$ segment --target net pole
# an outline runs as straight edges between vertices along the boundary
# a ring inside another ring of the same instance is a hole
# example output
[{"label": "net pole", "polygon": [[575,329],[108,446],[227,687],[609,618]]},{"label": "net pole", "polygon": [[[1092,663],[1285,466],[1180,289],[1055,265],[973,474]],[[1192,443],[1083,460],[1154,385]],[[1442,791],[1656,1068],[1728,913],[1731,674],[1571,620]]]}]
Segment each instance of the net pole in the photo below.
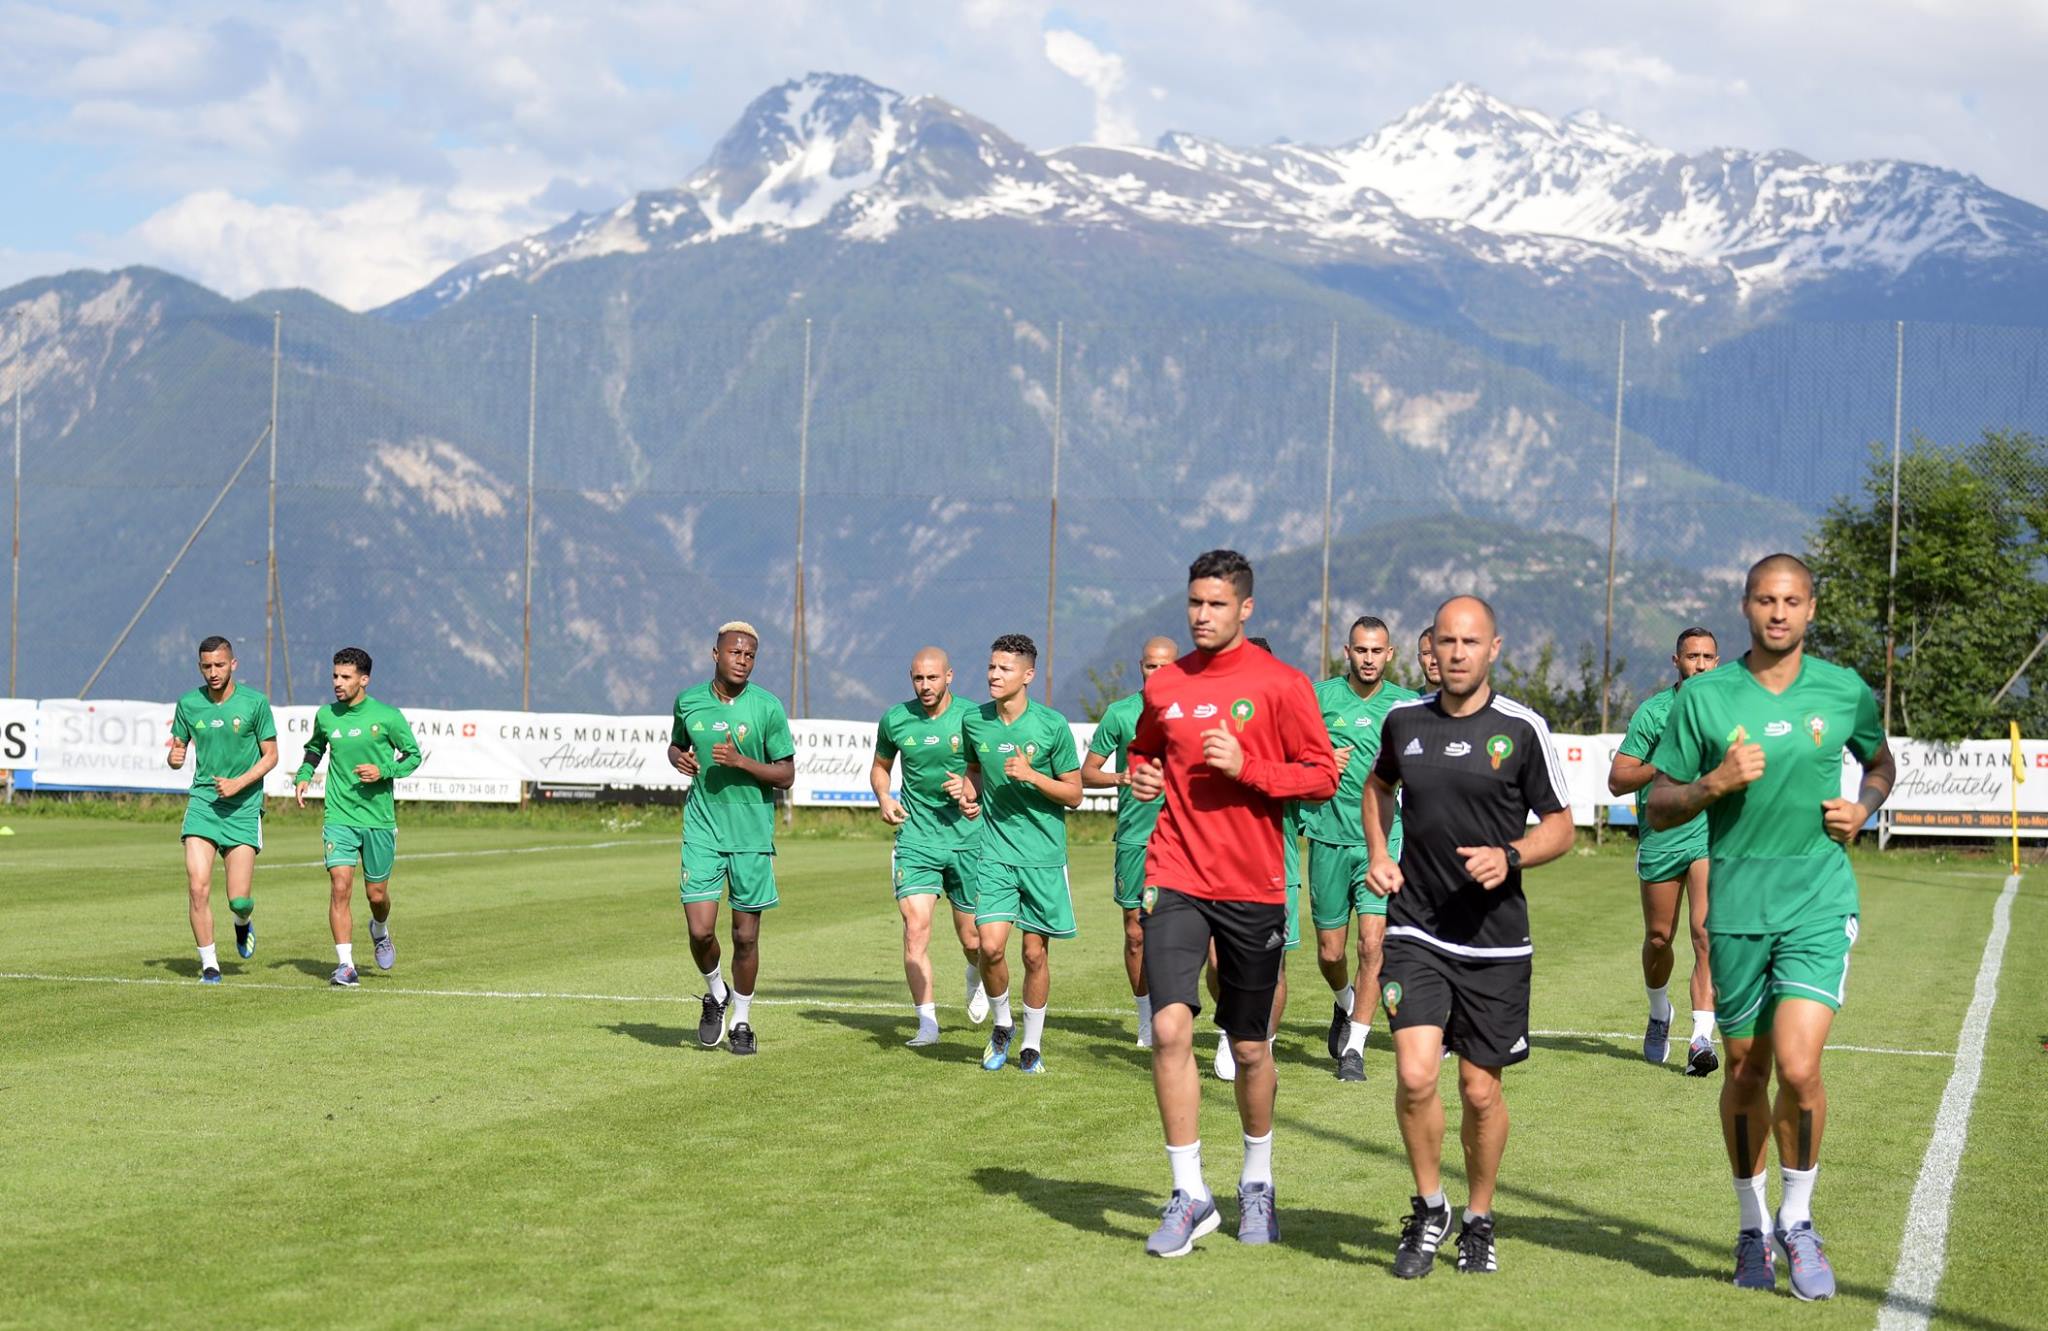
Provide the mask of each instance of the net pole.
[{"label": "net pole", "polygon": [[281,311],[274,311],[269,425],[266,433],[269,441],[267,498],[264,672],[266,695],[273,693],[272,649],[278,612],[277,595],[278,581],[276,537],[277,476],[277,432],[281,354]]},{"label": "net pole", "polygon": [[1339,370],[1339,325],[1333,319],[1330,332],[1330,368],[1327,403],[1325,475],[1320,592],[1321,620],[1318,659],[1315,668],[1319,676],[1331,658],[1331,564],[1333,529],[1334,450]]},{"label": "net pole", "polygon": [[10,611],[10,651],[8,671],[8,696],[16,696],[18,657],[21,549],[22,439],[22,383],[18,380],[14,391],[12,528]]},{"label": "net pole", "polygon": [[1055,608],[1056,604],[1060,474],[1063,430],[1064,320],[1056,323],[1054,406],[1051,450],[1048,557],[1044,696],[1048,705],[1053,705],[1054,696]]},{"label": "net pole", "polygon": [[807,317],[804,324],[804,337],[800,413],[795,558],[795,586],[793,614],[791,700],[800,715],[809,716],[807,690],[806,545],[808,448],[812,385],[813,321]]},{"label": "net pole", "polygon": [[[1604,735],[1611,731],[1610,702],[1612,690],[1612,652],[1614,628],[1614,599],[1618,545],[1618,517],[1620,466],[1624,415],[1627,321],[1617,324],[1617,363],[1614,422],[1612,436],[1610,482],[1610,518],[1607,554],[1600,707],[1600,731]],[[1596,805],[1593,822],[1597,846],[1604,842],[1605,803]]]},{"label": "net pole", "polygon": [[1889,557],[1888,561],[1883,698],[1883,728],[1887,737],[1892,733],[1895,637],[1896,591],[1900,522],[1903,392],[1903,324],[1902,320],[1895,323],[1894,428],[1893,440]]},{"label": "net pole", "polygon": [[535,313],[530,318],[528,426],[526,445],[526,488],[522,622],[522,674],[521,709],[531,711],[532,611],[534,570],[535,490],[537,431],[537,387],[538,317]]}]

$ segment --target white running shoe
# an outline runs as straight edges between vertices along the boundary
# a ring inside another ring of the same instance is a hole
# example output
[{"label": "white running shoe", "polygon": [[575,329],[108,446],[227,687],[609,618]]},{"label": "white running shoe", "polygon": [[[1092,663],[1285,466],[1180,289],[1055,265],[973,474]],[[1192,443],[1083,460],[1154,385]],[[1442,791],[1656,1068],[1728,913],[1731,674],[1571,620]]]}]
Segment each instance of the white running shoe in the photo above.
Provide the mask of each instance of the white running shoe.
[{"label": "white running shoe", "polygon": [[1217,1051],[1214,1062],[1215,1075],[1221,1080],[1227,1082],[1234,1082],[1236,1075],[1236,1066],[1228,1035],[1219,1032]]},{"label": "white running shoe", "polygon": [[979,1024],[987,1019],[990,1011],[990,1004],[977,967],[970,965],[966,969],[966,1006],[968,1015],[974,1024]]},{"label": "white running shoe", "polygon": [[935,1045],[939,1042],[940,1033],[937,1023],[927,1024],[920,1022],[916,1034],[906,1042],[906,1046],[913,1048]]}]

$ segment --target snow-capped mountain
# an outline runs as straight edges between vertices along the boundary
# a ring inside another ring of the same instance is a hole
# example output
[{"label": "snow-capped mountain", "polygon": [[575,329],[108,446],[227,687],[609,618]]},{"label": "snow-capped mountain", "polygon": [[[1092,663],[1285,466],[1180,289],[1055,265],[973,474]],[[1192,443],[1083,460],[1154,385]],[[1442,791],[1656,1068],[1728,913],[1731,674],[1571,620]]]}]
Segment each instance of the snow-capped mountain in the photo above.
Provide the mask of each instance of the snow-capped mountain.
[{"label": "snow-capped mountain", "polygon": [[1189,134],[1167,133],[1151,148],[1081,145],[1040,154],[940,98],[904,96],[857,77],[816,73],[761,94],[688,180],[471,259],[384,312],[401,318],[429,314],[500,278],[532,279],[578,260],[824,227],[851,242],[882,242],[904,226],[997,219],[1075,228],[1190,228],[1297,262],[1438,265],[1474,262],[1548,286],[1585,272],[1619,273],[1653,302],[1698,305],[1723,297],[1738,305],[1836,274],[1895,281],[1925,260],[2048,262],[2048,213],[1955,171],[1895,161],[1819,164],[1791,152],[1720,149],[1689,155],[1661,147],[1590,110],[1564,118],[1510,105],[1464,83],[1448,88],[1367,137],[1331,148],[1286,143],[1248,149]]}]

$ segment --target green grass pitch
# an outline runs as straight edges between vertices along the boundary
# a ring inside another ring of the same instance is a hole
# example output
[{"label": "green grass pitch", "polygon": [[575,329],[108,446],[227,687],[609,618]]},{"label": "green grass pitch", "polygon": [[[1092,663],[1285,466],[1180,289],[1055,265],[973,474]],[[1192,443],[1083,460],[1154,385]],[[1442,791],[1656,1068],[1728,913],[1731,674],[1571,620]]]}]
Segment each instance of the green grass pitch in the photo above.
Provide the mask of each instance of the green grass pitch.
[{"label": "green grass pitch", "polygon": [[[1045,1078],[981,1072],[950,945],[936,946],[944,1039],[912,1052],[884,840],[790,838],[778,857],[783,906],[766,917],[755,1060],[695,1047],[696,988],[675,896],[677,837],[666,815],[619,831],[590,819],[541,828],[488,817],[405,829],[394,884],[397,970],[375,971],[358,900],[359,992],[333,991],[315,814],[274,814],[258,880],[260,952],[234,960],[223,890],[216,889],[226,984],[198,986],[172,824],[1,812],[18,834],[0,842],[0,973],[101,980],[0,979],[0,1106],[8,1149],[0,1180],[0,1325],[667,1326],[1297,1326],[1389,1321],[1412,1326],[1871,1326],[1893,1268],[1911,1192],[1952,1058],[1840,1049],[1828,1057],[1831,1113],[1816,1208],[1843,1290],[1828,1306],[1728,1287],[1734,1204],[1713,1115],[1716,1087],[1638,1061],[1640,916],[1625,852],[1584,853],[1533,872],[1536,1056],[1506,1076],[1513,1126],[1499,1204],[1501,1274],[1397,1283],[1387,1269],[1411,1186],[1393,1123],[1389,1047],[1376,1029],[1364,1087],[1336,1083],[1321,1052],[1329,1001],[1309,954],[1292,957],[1275,1154],[1284,1243],[1240,1250],[1225,1227],[1186,1261],[1148,1261],[1140,1249],[1168,1185],[1144,1053],[1135,1048],[1104,843],[1076,844],[1072,868],[1082,936],[1056,945]],[[1980,1328],[2041,1326],[2048,1287],[2028,1236],[2048,1197],[2041,1145],[2048,1088],[2048,918],[2038,874],[2021,889],[1957,1200],[1936,1324]],[[2002,880],[1996,861],[1859,854],[1865,917],[1837,1042],[1873,1050],[1953,1051]],[[1205,1076],[1204,1132],[1210,1184],[1228,1198],[1240,1153],[1228,1088]],[[1461,1201],[1450,1076],[1450,1197]]]}]

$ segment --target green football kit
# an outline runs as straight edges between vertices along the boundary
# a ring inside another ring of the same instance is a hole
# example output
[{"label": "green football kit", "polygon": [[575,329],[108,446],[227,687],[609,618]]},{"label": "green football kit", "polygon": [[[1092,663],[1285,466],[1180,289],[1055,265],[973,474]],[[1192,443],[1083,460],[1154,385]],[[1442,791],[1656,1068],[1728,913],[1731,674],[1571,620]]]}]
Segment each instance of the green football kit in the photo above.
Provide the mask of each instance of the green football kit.
[{"label": "green football kit", "polygon": [[[1146,847],[1163,805],[1163,799],[1139,800],[1126,787],[1118,789],[1114,841],[1114,867],[1113,900],[1123,910],[1140,910],[1143,895]],[[1112,702],[1101,717],[1089,745],[1089,752],[1113,759],[1116,772],[1128,770],[1128,752],[1143,705],[1142,692]]]},{"label": "green football kit", "polygon": [[1067,877],[1066,809],[1027,783],[1006,777],[1003,764],[1014,753],[1022,753],[1034,770],[1054,778],[1081,766],[1068,721],[1060,712],[1031,700],[1015,722],[1004,722],[995,701],[975,706],[963,719],[963,744],[970,762],[982,773],[980,862],[977,889],[976,924],[1011,922],[1026,932],[1050,938],[1069,938],[1077,933]]},{"label": "green football kit", "polygon": [[[390,878],[395,858],[395,780],[412,774],[424,760],[419,745],[400,711],[367,695],[351,706],[329,703],[317,709],[295,782],[311,782],[323,756],[328,763],[323,800],[324,864],[330,868],[354,865],[360,860],[367,883],[384,883]],[[366,781],[357,776],[355,768],[367,764],[378,768],[376,778]]]},{"label": "green football kit", "polygon": [[[1691,863],[1708,858],[1708,826],[1705,812],[1675,828],[1652,831],[1647,814],[1651,785],[1646,785],[1635,793],[1635,809],[1638,825],[1637,876],[1644,883],[1661,883],[1682,879]],[[1649,764],[1669,720],[1670,713],[1681,688],[1677,684],[1646,697],[1633,714],[1617,752]]]},{"label": "green football kit", "polygon": [[[1317,683],[1314,692],[1334,749],[1354,749],[1331,800],[1305,808],[1303,820],[1309,841],[1308,880],[1312,924],[1319,930],[1344,929],[1353,915],[1386,916],[1387,899],[1367,888],[1368,853],[1364,835],[1362,808],[1365,783],[1378,756],[1382,722],[1395,703],[1417,698],[1416,692],[1384,679],[1370,697],[1360,698],[1345,675]],[[1402,844],[1402,826],[1398,810],[1389,837],[1390,854],[1398,861]]]},{"label": "green football kit", "polygon": [[278,738],[270,702],[262,692],[237,683],[223,700],[215,704],[203,687],[184,694],[175,705],[171,734],[190,746],[194,774],[180,837],[196,837],[211,843],[220,853],[242,844],[261,851],[262,782],[257,782],[228,799],[219,798],[214,784],[220,779],[238,777],[261,760],[261,743]]},{"label": "green football kit", "polygon": [[731,740],[744,757],[773,764],[794,757],[794,744],[785,711],[776,696],[750,682],[728,703],[708,681],[679,693],[674,706],[671,743],[694,752],[700,766],[685,799],[679,895],[684,904],[717,900],[725,891],[735,911],[761,912],[780,904],[773,869],[774,804],[771,788],[738,769],[718,766],[711,755],[716,744]]},{"label": "green football kit", "polygon": [[949,776],[964,775],[967,764],[962,724],[974,706],[948,694],[946,709],[932,715],[915,699],[895,705],[878,722],[875,758],[885,764],[901,758],[900,799],[907,817],[896,831],[891,856],[896,898],[920,895],[945,895],[954,911],[971,912],[977,907],[976,867],[981,835],[980,821],[966,818],[944,787]]},{"label": "green football kit", "polygon": [[1867,766],[1885,744],[1877,706],[1868,684],[1848,669],[1806,655],[1793,682],[1776,695],[1762,687],[1741,659],[1694,677],[1680,690],[1651,762],[1673,782],[1690,783],[1718,766],[1732,745],[1752,741],[1764,748],[1765,770],[1760,780],[1707,806],[1709,876],[1708,929],[1718,1019],[1724,1035],[1743,1039],[1769,1030],[1778,1001],[1800,997],[1838,1009],[1844,1000],[1850,949],[1858,934],[1858,888],[1844,847],[1826,834],[1821,802],[1840,797],[1843,750]]}]

